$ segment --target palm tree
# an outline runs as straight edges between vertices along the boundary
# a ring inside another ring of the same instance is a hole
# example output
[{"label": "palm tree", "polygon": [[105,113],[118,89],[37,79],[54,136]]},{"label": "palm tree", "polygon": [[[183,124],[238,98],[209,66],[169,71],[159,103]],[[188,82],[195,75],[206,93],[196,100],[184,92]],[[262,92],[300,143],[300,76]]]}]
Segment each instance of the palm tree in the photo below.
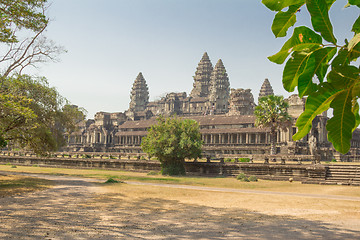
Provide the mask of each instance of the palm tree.
[{"label": "palm tree", "polygon": [[256,106],[254,113],[256,117],[255,126],[262,128],[270,128],[270,134],[271,140],[270,138],[271,145],[270,154],[276,154],[276,147],[275,145],[276,141],[276,131],[280,128],[286,129],[286,127],[291,121],[291,117],[289,116],[287,111],[288,107],[288,103],[284,100],[283,96],[279,96],[269,95],[259,99],[258,106]]}]

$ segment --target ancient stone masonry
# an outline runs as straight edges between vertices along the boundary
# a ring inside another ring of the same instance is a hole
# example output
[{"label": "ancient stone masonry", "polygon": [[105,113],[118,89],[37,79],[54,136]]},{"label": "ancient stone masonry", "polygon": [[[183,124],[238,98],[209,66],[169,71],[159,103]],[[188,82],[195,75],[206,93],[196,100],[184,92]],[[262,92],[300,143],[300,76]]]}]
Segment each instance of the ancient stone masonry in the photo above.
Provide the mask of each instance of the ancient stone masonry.
[{"label": "ancient stone masonry", "polygon": [[129,106],[129,111],[137,112],[144,111],[146,108],[149,101],[149,94],[148,87],[144,78],[141,72],[140,72],[134,82],[131,92],[131,100]]},{"label": "ancient stone masonry", "polygon": [[250,89],[245,89],[239,88],[241,89],[231,89],[230,98],[229,112],[227,114],[228,116],[237,115],[253,115],[255,106],[254,99]]},{"label": "ancient stone masonry", "polygon": [[216,113],[224,113],[228,112],[229,101],[230,85],[228,76],[226,72],[226,70],[221,59],[219,59],[212,73],[210,78],[211,82],[209,99],[210,103],[210,107],[212,107]]},{"label": "ancient stone masonry", "polygon": [[271,85],[268,79],[266,78],[263,83],[260,90],[259,96],[258,100],[259,99],[262,97],[270,95],[274,95],[274,93]]},{"label": "ancient stone masonry", "polygon": [[[253,114],[255,106],[253,94],[250,89],[232,89],[230,94],[230,82],[221,58],[213,69],[209,55],[205,52],[197,67],[194,78],[193,88],[189,96],[184,92],[173,92],[156,101],[149,102],[149,91],[143,75],[139,73],[134,82],[131,91],[131,99],[128,110],[124,112],[110,113],[100,112],[96,113],[94,120],[88,120],[80,123],[78,130],[67,136],[68,145],[64,149],[65,151],[108,152],[116,152],[126,154],[142,154],[141,146],[142,138],[146,136],[148,127],[156,123],[156,115],[170,116],[176,114],[180,117],[194,120],[198,122],[204,144],[203,149],[204,154],[215,156],[219,154],[237,155],[250,154],[262,157],[270,151],[270,138],[269,129],[259,129],[254,126],[255,118]],[[285,100],[289,103],[288,111],[294,120],[293,125],[284,130],[279,130],[276,135],[277,144],[276,148],[277,152],[286,155],[307,155],[312,157],[309,146],[309,139],[316,143],[316,154],[324,160],[341,159],[357,159],[356,155],[360,155],[360,130],[354,131],[350,154],[341,156],[336,153],[327,140],[326,123],[327,119],[326,112],[316,117],[312,123],[312,128],[308,136],[298,141],[293,141],[292,137],[297,131],[295,121],[304,110],[305,99],[293,94]],[[274,94],[270,81],[266,78],[260,89],[259,98],[265,96]]]},{"label": "ancient stone masonry", "polygon": [[210,78],[213,71],[213,67],[208,55],[206,51],[203,55],[203,56],[198,65],[197,69],[195,73],[194,80],[193,88],[190,94],[190,97],[194,98],[201,97],[208,97],[209,93],[210,83]]}]

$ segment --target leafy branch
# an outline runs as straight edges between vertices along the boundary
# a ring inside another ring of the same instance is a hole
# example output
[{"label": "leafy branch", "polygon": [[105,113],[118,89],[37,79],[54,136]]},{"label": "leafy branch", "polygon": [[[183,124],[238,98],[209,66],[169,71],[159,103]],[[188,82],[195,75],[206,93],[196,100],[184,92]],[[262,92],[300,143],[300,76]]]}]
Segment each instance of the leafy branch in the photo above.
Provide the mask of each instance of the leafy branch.
[{"label": "leafy branch", "polygon": [[[360,55],[360,17],[357,18],[352,27],[355,36],[349,41],[345,40],[345,45],[339,45],[328,13],[336,0],[261,0],[265,6],[276,13],[271,27],[275,37],[285,37],[289,28],[293,27],[297,21],[296,15],[305,8],[309,11],[312,27],[302,26],[294,28],[293,34],[285,43],[279,52],[269,57],[270,61],[282,65],[286,60],[282,80],[285,91],[293,92],[296,88],[300,97],[307,96],[305,110],[300,116],[297,121],[298,132],[293,136],[293,140],[299,140],[308,134],[312,126],[312,121],[316,116],[329,109],[333,108],[333,117],[327,122],[328,140],[333,143],[334,148],[341,153],[349,152],[352,133],[358,126],[360,122],[359,105],[357,101],[360,96],[360,72],[358,67],[354,66],[355,62]],[[360,7],[360,0],[349,0],[345,7]]]}]

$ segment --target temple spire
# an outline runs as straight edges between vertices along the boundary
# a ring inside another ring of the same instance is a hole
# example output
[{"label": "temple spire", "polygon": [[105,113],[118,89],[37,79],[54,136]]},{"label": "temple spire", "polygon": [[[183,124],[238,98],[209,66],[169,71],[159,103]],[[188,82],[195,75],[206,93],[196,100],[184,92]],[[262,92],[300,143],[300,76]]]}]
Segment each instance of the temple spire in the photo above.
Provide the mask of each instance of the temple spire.
[{"label": "temple spire", "polygon": [[268,79],[266,78],[263,83],[260,90],[258,99],[260,99],[262,97],[270,95],[274,95],[273,89]]},{"label": "temple spire", "polygon": [[210,81],[211,74],[213,70],[213,67],[208,55],[206,51],[202,57],[202,58],[199,63],[197,69],[195,73],[194,79],[193,88],[190,94],[190,97],[207,97],[209,93]]},{"label": "temple spire", "polygon": [[230,85],[228,76],[226,72],[226,70],[221,59],[219,59],[211,75],[211,82],[209,98],[210,102],[217,113],[221,113],[229,111],[228,110],[229,99],[230,89]]},{"label": "temple spire", "polygon": [[135,112],[144,111],[146,108],[149,101],[149,93],[147,84],[141,72],[140,72],[134,82],[133,85],[131,92],[131,97],[130,95],[131,100],[129,106],[129,110]]}]

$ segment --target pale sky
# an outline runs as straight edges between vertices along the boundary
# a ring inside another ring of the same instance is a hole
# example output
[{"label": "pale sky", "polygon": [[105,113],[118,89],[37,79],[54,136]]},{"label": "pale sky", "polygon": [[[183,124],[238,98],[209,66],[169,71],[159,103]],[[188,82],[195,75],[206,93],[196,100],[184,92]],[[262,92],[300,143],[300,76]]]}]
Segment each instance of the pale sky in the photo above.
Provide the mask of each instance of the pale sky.
[{"label": "pale sky", "polygon": [[[266,58],[279,50],[286,39],[282,38],[276,39],[270,31],[274,13],[261,4],[261,0],[86,0],[53,0],[48,15],[52,20],[46,35],[60,45],[64,46],[68,52],[60,56],[60,63],[49,63],[42,66],[36,74],[47,77],[50,85],[57,88],[60,93],[74,104],[85,108],[88,112],[88,118],[92,118],[97,111],[122,112],[128,109],[131,87],[138,73],[142,71],[149,88],[151,101],[169,92],[186,92],[190,94],[197,65],[206,50],[214,66],[221,57],[229,76],[231,88],[251,88],[256,102],[261,85],[265,78],[269,78],[276,95],[291,95],[283,90],[281,81],[283,65],[273,64]],[[331,14],[339,44],[343,44],[345,38],[352,38],[351,27],[360,13],[356,7],[342,9],[346,2],[341,0],[333,6],[336,10]],[[304,10],[297,14],[302,24],[308,24],[308,13]]]}]

